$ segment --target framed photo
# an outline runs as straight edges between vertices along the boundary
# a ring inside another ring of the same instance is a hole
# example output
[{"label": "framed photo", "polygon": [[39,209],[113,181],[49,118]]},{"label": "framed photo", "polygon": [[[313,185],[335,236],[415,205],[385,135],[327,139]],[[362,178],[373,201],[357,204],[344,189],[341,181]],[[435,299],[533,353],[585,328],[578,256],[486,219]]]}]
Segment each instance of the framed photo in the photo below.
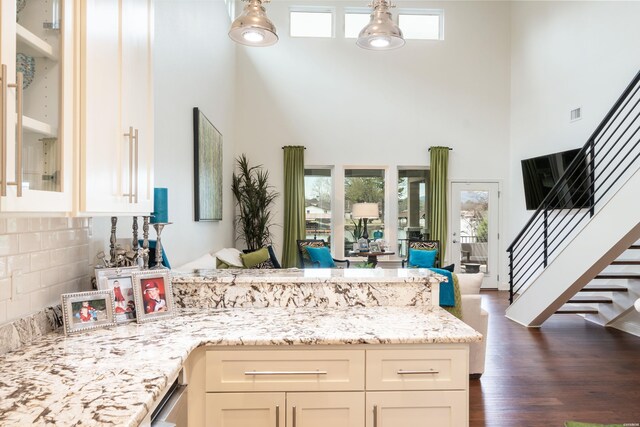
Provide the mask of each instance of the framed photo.
[{"label": "framed photo", "polygon": [[63,322],[65,335],[72,334],[84,330],[101,328],[115,325],[113,308],[114,306],[114,293],[110,290],[100,290],[96,291],[61,294],[63,317]]},{"label": "framed photo", "polygon": [[369,252],[376,253],[381,251],[379,243],[375,242],[371,242],[369,245]]},{"label": "framed photo", "polygon": [[124,323],[136,320],[136,310],[133,287],[133,272],[139,271],[139,267],[121,267],[123,268],[96,269],[95,272],[98,290],[112,290],[114,294],[114,318],[117,323]]},{"label": "framed photo", "polygon": [[137,322],[140,323],[161,318],[170,317],[174,316],[174,311],[173,294],[170,274],[170,270],[163,269],[161,270],[147,270],[133,273],[133,280],[135,304],[136,306]]},{"label": "framed photo", "polygon": [[194,107],[193,111],[194,123],[194,159],[195,221],[217,221],[222,220],[222,135],[198,108]]}]

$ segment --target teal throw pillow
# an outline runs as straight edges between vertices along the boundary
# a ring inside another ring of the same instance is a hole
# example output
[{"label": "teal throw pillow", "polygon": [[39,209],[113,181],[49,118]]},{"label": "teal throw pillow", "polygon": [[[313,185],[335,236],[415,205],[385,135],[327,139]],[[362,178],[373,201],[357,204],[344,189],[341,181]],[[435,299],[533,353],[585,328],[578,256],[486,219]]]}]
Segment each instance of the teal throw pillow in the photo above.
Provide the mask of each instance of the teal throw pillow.
[{"label": "teal throw pillow", "polygon": [[311,260],[315,265],[319,263],[319,268],[332,268],[336,267],[330,252],[327,247],[315,247],[307,246],[306,249],[308,253]]},{"label": "teal throw pillow", "polygon": [[410,266],[414,267],[425,268],[434,268],[437,254],[437,250],[429,250],[409,249],[409,262]]}]

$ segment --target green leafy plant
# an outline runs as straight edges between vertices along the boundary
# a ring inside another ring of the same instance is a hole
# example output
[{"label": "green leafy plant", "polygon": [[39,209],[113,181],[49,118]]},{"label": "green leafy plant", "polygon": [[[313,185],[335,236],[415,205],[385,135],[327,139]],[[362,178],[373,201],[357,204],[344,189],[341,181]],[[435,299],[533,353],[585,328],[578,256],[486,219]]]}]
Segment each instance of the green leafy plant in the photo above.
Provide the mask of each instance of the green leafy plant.
[{"label": "green leafy plant", "polygon": [[278,195],[268,183],[269,173],[263,169],[262,165],[250,166],[246,155],[242,154],[236,160],[237,172],[232,175],[232,191],[236,200],[237,214],[235,219],[237,236],[244,241],[249,251],[255,251],[271,243],[271,235],[270,228],[272,224],[273,216],[271,208]]}]

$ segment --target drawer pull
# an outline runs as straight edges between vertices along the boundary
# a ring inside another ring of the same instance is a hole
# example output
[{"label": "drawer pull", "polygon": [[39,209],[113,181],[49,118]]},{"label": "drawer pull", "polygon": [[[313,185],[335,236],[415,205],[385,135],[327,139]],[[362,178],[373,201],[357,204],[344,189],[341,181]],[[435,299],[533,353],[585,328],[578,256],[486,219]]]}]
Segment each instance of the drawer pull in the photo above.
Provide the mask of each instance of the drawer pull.
[{"label": "drawer pull", "polygon": [[296,427],[297,423],[297,415],[296,406],[293,406],[292,409],[292,427]]},{"label": "drawer pull", "polygon": [[378,409],[377,405],[374,405],[373,408],[373,427],[377,427],[378,422]]},{"label": "drawer pull", "polygon": [[276,405],[275,409],[276,421],[276,427],[279,427],[280,425],[280,409],[279,405]]},{"label": "drawer pull", "polygon": [[399,375],[412,375],[431,374],[438,374],[439,372],[440,371],[430,370],[398,370],[397,373]]},{"label": "drawer pull", "polygon": [[315,370],[317,371],[248,371],[244,372],[244,375],[251,376],[264,376],[287,375],[327,375],[328,371]]}]

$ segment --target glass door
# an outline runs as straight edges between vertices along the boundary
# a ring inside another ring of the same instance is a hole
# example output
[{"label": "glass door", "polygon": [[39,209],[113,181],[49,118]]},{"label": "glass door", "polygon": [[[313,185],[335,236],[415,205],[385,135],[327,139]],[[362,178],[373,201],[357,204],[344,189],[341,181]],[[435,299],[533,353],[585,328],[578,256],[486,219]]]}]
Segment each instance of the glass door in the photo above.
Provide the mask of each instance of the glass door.
[{"label": "glass door", "polygon": [[464,273],[484,272],[483,288],[498,288],[498,238],[499,186],[497,182],[453,182],[451,197],[451,253],[456,266],[456,271]]}]

